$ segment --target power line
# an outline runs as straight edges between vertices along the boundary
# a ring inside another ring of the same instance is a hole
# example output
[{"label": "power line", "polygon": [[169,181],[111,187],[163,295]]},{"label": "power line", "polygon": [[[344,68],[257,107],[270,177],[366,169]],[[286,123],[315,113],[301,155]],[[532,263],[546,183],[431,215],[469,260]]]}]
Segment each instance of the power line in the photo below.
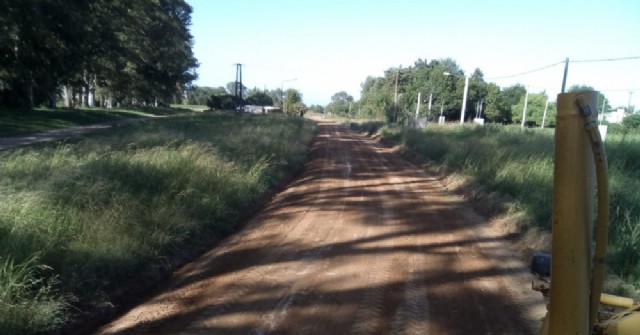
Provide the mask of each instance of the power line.
[{"label": "power line", "polygon": [[598,90],[601,92],[631,92],[640,91],[640,88],[631,88],[629,89],[604,89]]},{"label": "power line", "polygon": [[[510,75],[496,77],[486,78],[484,79],[489,80],[502,79],[516,77],[536,72],[544,70],[562,64],[566,62],[565,60],[559,62],[548,65],[538,68],[524,72]],[[640,56],[630,56],[628,57],[609,58],[601,59],[597,59],[575,60],[569,60],[569,63],[582,63],[603,62],[620,61],[629,60],[640,59]]]},{"label": "power line", "polygon": [[536,72],[548,69],[549,68],[565,63],[565,60],[545,66],[535,69],[524,72],[511,75],[497,77],[485,78],[487,80],[503,79],[508,78],[516,77]]},{"label": "power line", "polygon": [[627,60],[640,59],[640,56],[631,56],[629,57],[609,58],[604,59],[600,59],[580,60],[570,60],[570,62],[580,63],[599,62],[619,61]]}]

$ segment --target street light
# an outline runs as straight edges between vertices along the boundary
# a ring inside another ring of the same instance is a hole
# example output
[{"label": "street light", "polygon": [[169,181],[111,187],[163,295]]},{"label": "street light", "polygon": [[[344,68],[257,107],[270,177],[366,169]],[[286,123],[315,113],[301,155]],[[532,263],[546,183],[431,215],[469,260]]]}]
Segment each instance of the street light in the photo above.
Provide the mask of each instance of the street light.
[{"label": "street light", "polygon": [[283,80],[281,83],[281,103],[282,111],[286,114],[284,102],[285,93],[284,92],[284,83],[286,82],[290,82],[298,80],[296,79],[298,78],[295,78],[291,79]]},{"label": "street light", "polygon": [[[466,106],[468,92],[469,80],[469,76],[465,75],[465,82],[462,105],[461,112],[460,125],[464,124],[464,121]],[[442,73],[446,76],[458,76],[448,72],[444,72]]]}]

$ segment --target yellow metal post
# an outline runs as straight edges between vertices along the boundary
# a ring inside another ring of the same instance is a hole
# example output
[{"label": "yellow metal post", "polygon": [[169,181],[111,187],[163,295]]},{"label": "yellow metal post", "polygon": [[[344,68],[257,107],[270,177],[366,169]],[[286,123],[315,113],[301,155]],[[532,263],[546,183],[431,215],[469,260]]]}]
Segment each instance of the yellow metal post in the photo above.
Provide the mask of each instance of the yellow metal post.
[{"label": "yellow metal post", "polygon": [[588,103],[595,106],[598,98],[597,92],[587,92],[558,94],[555,140],[555,156],[554,179],[552,236],[551,284],[549,312],[548,318],[549,334],[556,335],[589,335],[589,309],[591,266],[591,236],[593,218],[595,179],[594,159],[588,136],[584,126],[585,121],[576,103],[577,94],[584,95]]}]

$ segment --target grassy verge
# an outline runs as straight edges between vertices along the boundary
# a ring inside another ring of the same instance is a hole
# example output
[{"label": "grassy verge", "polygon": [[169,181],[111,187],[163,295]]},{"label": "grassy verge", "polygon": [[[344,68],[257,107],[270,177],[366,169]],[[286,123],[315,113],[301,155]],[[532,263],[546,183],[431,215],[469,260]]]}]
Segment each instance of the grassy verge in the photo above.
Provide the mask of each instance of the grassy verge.
[{"label": "grassy verge", "polygon": [[243,214],[252,210],[252,204],[293,171],[302,166],[313,131],[313,123],[302,119],[273,116],[239,116],[206,113],[119,127],[85,139],[0,152],[0,333],[29,334],[55,329],[67,320],[73,307],[82,309],[105,303],[109,294],[123,283],[148,269],[151,264],[162,264],[169,255],[206,242],[203,237],[223,236],[234,230]]},{"label": "grassy verge", "polygon": [[205,105],[192,105],[176,104],[172,104],[171,107],[174,108],[184,109],[193,111],[197,112],[201,112],[209,109],[209,107]]},{"label": "grassy verge", "polygon": [[[489,125],[481,127],[438,126],[434,125],[421,130],[382,127],[382,135],[388,140],[402,145],[409,151],[427,160],[431,160],[451,171],[455,171],[473,177],[473,182],[489,192],[496,192],[514,199],[518,208],[526,212],[538,228],[546,231],[550,230],[553,184],[553,154],[554,142],[552,129],[521,131],[519,127]],[[619,276],[639,289],[640,285],[640,179],[640,137],[628,135],[623,142],[621,135],[607,137],[606,147],[609,164],[611,222],[607,263],[610,272]],[[354,128],[371,133],[379,124],[354,125]]]},{"label": "grassy verge", "polygon": [[97,108],[67,109],[63,108],[55,109],[39,108],[32,110],[0,110],[0,137],[14,136],[24,134],[44,131],[74,126],[116,121],[131,118],[138,118],[162,115],[170,115],[178,113],[190,112],[192,110],[186,109],[152,108],[122,109],[103,109]]}]

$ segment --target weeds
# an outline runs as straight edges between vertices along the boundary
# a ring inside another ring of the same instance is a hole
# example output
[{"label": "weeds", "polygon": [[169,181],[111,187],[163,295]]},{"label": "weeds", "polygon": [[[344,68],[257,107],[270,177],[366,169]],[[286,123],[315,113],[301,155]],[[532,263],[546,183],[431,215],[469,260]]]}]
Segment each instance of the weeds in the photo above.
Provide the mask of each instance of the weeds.
[{"label": "weeds", "polygon": [[16,265],[12,257],[0,258],[0,328],[3,334],[26,334],[32,332],[41,332],[53,329],[65,321],[66,298],[54,289],[58,279],[54,276],[42,276],[47,272],[51,272],[51,268],[41,264],[35,256]]},{"label": "weeds", "polygon": [[[497,192],[515,199],[518,207],[523,209],[535,222],[541,230],[550,230],[553,186],[553,150],[554,144],[553,133],[549,130],[527,130],[523,132],[517,127],[489,125],[482,127],[457,127],[432,125],[422,130],[383,127],[379,129],[386,138],[404,145],[407,150],[433,161],[450,169],[473,177],[474,181],[490,192]],[[640,181],[637,177],[640,173],[640,142],[629,140],[636,137],[629,135],[624,142],[621,138],[609,137],[605,143],[609,162],[610,200],[611,213],[608,264],[611,272],[620,276],[640,289]],[[369,131],[372,126],[352,125],[352,127],[363,127]]]},{"label": "weeds", "polygon": [[[252,204],[287,175],[302,165],[313,130],[312,123],[298,118],[202,114],[120,127],[85,139],[18,149],[0,153],[0,262],[5,261],[0,287],[7,292],[2,295],[14,297],[5,314],[0,311],[0,333],[32,333],[59,325],[64,319],[66,302],[75,295],[81,308],[100,303],[109,292],[145,269],[150,264],[159,262],[177,250],[185,248],[204,236],[223,236],[233,230],[242,214],[252,210]],[[25,294],[12,284],[13,277],[26,284],[31,295]],[[42,315],[42,326],[26,322],[35,314]],[[32,255],[39,255],[36,263]]]}]

